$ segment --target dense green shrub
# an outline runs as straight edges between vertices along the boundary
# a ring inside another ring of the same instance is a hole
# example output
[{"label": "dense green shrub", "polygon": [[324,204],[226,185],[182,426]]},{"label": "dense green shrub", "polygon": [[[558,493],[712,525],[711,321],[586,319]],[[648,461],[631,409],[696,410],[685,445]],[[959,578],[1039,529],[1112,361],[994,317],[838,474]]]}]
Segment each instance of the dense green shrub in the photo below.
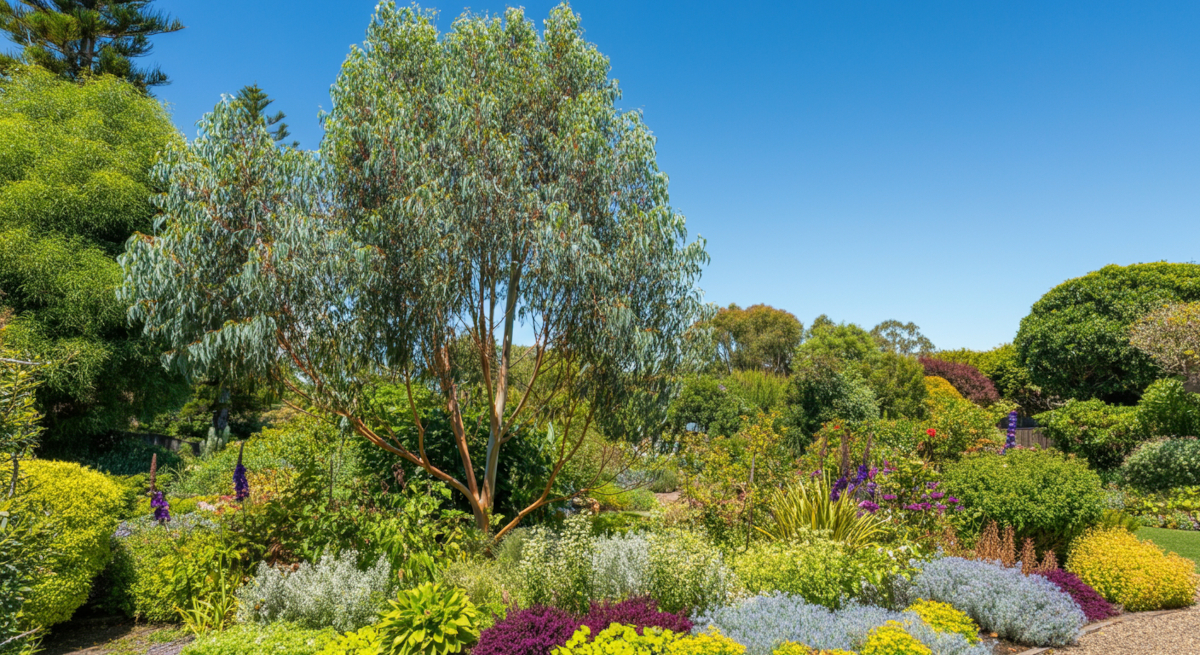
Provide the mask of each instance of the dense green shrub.
[{"label": "dense green shrub", "polygon": [[921,423],[923,435],[916,436],[921,441],[917,451],[928,460],[940,462],[955,460],[971,449],[998,446],[1003,443],[1003,435],[996,426],[1001,416],[1007,413],[1009,405],[997,403],[988,408],[981,407],[967,399],[940,395],[927,400],[928,418]]},{"label": "dense green shrub", "polygon": [[1034,304],[1029,315],[1023,319],[1014,341],[1022,364],[1029,369],[1032,382],[1050,394],[1083,400],[1097,398],[1111,402],[1132,404],[1146,387],[1160,375],[1160,369],[1150,358],[1130,344],[1130,326],[1149,311],[1171,302],[1200,300],[1200,264],[1149,263],[1126,266],[1111,265],[1058,285]]},{"label": "dense green shrub", "polygon": [[752,409],[764,412],[769,412],[777,409],[783,402],[787,386],[787,377],[758,370],[735,370],[727,377],[722,380],[723,384],[746,403]]},{"label": "dense green shrub", "polygon": [[678,396],[670,405],[667,415],[667,428],[676,434],[686,431],[700,432],[715,436],[728,436],[736,433],[741,425],[741,416],[750,414],[750,409],[737,394],[731,392],[727,386],[712,376],[692,376],[685,379]]},{"label": "dense green shrub", "polygon": [[1129,456],[1124,465],[1123,472],[1127,481],[1134,486],[1149,491],[1160,491],[1178,487],[1200,485],[1200,440],[1194,437],[1186,437],[1153,441],[1143,444]]},{"label": "dense green shrub", "polygon": [[1141,433],[1147,436],[1200,436],[1200,394],[1186,392],[1183,381],[1173,378],[1166,378],[1155,381],[1147,388],[1138,403],[1137,410]]},{"label": "dense green shrub", "polygon": [[944,486],[946,493],[958,498],[979,519],[1014,526],[1018,539],[1032,538],[1040,549],[1052,548],[1061,554],[1063,546],[1099,520],[1103,509],[1103,495],[1100,478],[1080,460],[1051,451],[1014,450],[1004,455],[985,453],[966,457],[945,467]]},{"label": "dense green shrub", "polygon": [[1097,399],[1083,401],[1071,400],[1060,408],[1039,414],[1035,417],[1042,427],[1042,433],[1060,450],[1085,457],[1093,467],[1103,470],[1119,466],[1124,458],[1142,441],[1137,408],[1109,405]]},{"label": "dense green shrub", "polygon": [[838,610],[846,601],[862,598],[865,589],[878,589],[898,571],[898,566],[872,547],[849,550],[845,545],[815,536],[811,536],[803,540],[756,543],[734,560],[733,569],[739,583],[747,592],[758,595],[777,591],[804,598],[808,602]]},{"label": "dense green shrub", "polygon": [[907,356],[891,352],[886,352],[871,360],[870,370],[866,377],[868,385],[874,393],[881,414],[886,417],[922,417],[926,414],[925,402],[928,396],[924,378],[924,369],[915,357]]},{"label": "dense green shrub", "polygon": [[873,391],[856,367],[836,359],[821,357],[797,357],[793,362],[794,373],[789,380],[782,422],[789,427],[794,449],[802,450],[814,433],[826,422],[837,420],[854,423],[873,419],[879,417],[879,406]]},{"label": "dense green shrub", "polygon": [[180,655],[314,655],[336,639],[336,633],[332,628],[308,629],[282,622],[263,625],[253,623],[236,625],[224,631],[207,633],[184,647]]},{"label": "dense green shrub", "polygon": [[99,602],[107,608],[121,611],[132,617],[158,622],[176,621],[180,617],[176,608],[189,608],[194,600],[204,600],[219,590],[223,583],[236,585],[242,574],[237,564],[244,552],[205,513],[191,514],[174,513],[171,522],[161,525],[147,516],[122,523],[114,539],[114,556],[99,585],[104,590]]},{"label": "dense green shrub", "polygon": [[73,463],[32,460],[22,464],[23,480],[18,484],[14,512],[39,517],[40,533],[32,546],[48,553],[43,568],[35,578],[25,610],[30,621],[35,625],[50,626],[67,620],[87,600],[94,577],[101,572],[111,557],[110,537],[116,527],[124,502],[124,494],[120,486],[102,474]]}]

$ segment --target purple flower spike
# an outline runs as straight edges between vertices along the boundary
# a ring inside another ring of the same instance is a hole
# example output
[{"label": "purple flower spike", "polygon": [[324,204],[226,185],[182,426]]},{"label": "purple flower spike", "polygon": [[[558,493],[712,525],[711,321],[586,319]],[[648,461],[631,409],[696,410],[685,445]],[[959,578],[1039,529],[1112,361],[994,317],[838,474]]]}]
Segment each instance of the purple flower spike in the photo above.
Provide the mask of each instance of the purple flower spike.
[{"label": "purple flower spike", "polygon": [[233,477],[236,500],[240,502],[249,496],[250,490],[245,468],[242,462],[245,442],[243,441],[239,450],[239,454]]},{"label": "purple flower spike", "polygon": [[152,497],[151,506],[154,510],[154,517],[160,524],[171,521],[169,509],[169,502],[161,491],[154,491]]}]

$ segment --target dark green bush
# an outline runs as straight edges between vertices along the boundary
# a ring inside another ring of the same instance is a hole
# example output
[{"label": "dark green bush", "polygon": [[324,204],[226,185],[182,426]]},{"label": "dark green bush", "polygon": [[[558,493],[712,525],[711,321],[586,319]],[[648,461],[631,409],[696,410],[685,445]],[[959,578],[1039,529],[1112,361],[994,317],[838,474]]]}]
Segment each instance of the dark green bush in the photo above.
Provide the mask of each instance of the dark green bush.
[{"label": "dark green bush", "polygon": [[1104,471],[1119,466],[1124,459],[1144,438],[1141,433],[1137,408],[1109,405],[1098,399],[1083,401],[1070,400],[1063,407],[1037,415],[1036,419],[1041,425],[1041,431],[1060,450],[1085,457],[1093,467]]},{"label": "dark green bush", "polygon": [[727,386],[711,376],[693,376],[684,380],[679,396],[672,402],[667,415],[668,429],[678,434],[687,431],[701,432],[714,436],[728,436],[736,434],[741,425],[741,416],[751,414],[751,411],[738,395],[729,390]]},{"label": "dark green bush", "polygon": [[995,521],[1000,525],[1013,525],[1019,539],[1032,538],[1040,550],[1053,549],[1061,555],[1065,553],[1064,547],[1075,537],[1100,520],[1104,499],[1100,477],[1081,460],[1052,451],[1014,450],[1004,455],[985,453],[968,456],[945,467],[943,487],[948,494],[961,500],[963,506],[981,522]]},{"label": "dark green bush", "polygon": [[1161,373],[1159,367],[1146,355],[1130,345],[1129,326],[1151,310],[1172,302],[1200,300],[1200,264],[1149,263],[1126,266],[1110,265],[1081,277],[1064,282],[1048,292],[1034,304],[1029,315],[1023,319],[1014,341],[1022,365],[1029,370],[1031,381],[1050,394],[1083,400],[1097,398],[1110,402],[1132,404]]},{"label": "dark green bush", "polygon": [[1123,468],[1125,478],[1129,484],[1147,491],[1159,491],[1180,487],[1200,485],[1200,440],[1194,437],[1188,437],[1152,441],[1142,445],[1128,457]]},{"label": "dark green bush", "polygon": [[859,372],[858,367],[827,356],[797,357],[793,362],[794,375],[789,379],[782,422],[789,428],[789,436],[796,450],[800,451],[808,444],[810,437],[829,421],[837,420],[854,423],[876,419],[879,415],[879,407],[873,391]]}]

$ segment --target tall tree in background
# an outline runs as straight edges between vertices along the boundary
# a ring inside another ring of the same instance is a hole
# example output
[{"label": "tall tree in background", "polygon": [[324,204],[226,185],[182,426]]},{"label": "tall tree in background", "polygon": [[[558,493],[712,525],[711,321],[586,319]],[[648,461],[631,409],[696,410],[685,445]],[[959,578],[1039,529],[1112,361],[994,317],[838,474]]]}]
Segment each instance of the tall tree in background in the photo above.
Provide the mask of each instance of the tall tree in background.
[{"label": "tall tree in background", "polygon": [[[68,79],[77,81],[88,75],[110,74],[125,79],[141,89],[169,83],[167,76],[156,67],[149,69],[135,67],[131,59],[148,55],[153,48],[148,37],[184,29],[182,23],[164,14],[149,9],[152,0],[22,0],[15,2],[0,0],[0,29],[8,33],[11,40],[23,49],[19,55],[26,63],[38,65]],[[4,57],[7,68],[18,60],[14,57]]]},{"label": "tall tree in background", "polygon": [[179,379],[164,373],[152,345],[126,323],[126,307],[114,294],[122,276],[115,259],[132,232],[151,228],[154,214],[150,168],[158,152],[180,138],[161,104],[122,80],[104,75],[79,84],[66,81],[38,67],[24,67],[0,82],[0,292],[0,305],[15,312],[6,332],[6,344],[46,363],[37,370],[41,383],[38,393],[50,440],[81,438],[130,427],[130,417],[145,418],[183,399],[175,394],[187,391]]},{"label": "tall tree in background", "polygon": [[[270,115],[266,113],[267,107],[275,101],[256,84],[243,86],[235,97],[235,104],[247,114],[248,121],[252,123],[262,120],[268,129],[269,133],[274,141],[280,142],[290,135],[287,124],[283,122],[286,115],[282,110]],[[291,147],[298,147],[299,141],[293,141]]]},{"label": "tall tree in background", "polygon": [[787,375],[792,355],[800,341],[803,333],[803,324],[789,312],[763,304],[754,305],[744,309],[732,303],[729,307],[721,309],[709,322],[717,342],[717,354],[728,373],[734,370],[761,370],[781,375]]},{"label": "tall tree in background", "polygon": [[[251,124],[233,102],[224,102],[202,121],[196,142],[170,151],[160,170],[169,190],[159,199],[163,214],[153,235],[133,237],[122,260],[132,315],[172,349],[167,358],[200,379],[232,369],[267,375],[321,412],[338,416],[355,433],[445,482],[467,499],[480,530],[492,529],[500,463],[524,434],[544,439],[554,451],[545,487],[501,527],[502,535],[538,508],[592,488],[588,485],[555,495],[555,480],[599,426],[608,437],[642,441],[659,430],[685,350],[684,337],[704,311],[696,283],[707,257],[701,241],[688,242],[684,218],[669,205],[666,175],[657,168],[653,137],[637,112],[620,112],[608,60],[583,39],[578,17],[564,5],[553,10],[541,35],[519,9],[509,9],[502,19],[465,15],[440,39],[429,13],[381,2],[362,48],[353,48],[334,87],[320,156],[276,146],[263,124]],[[457,470],[434,465],[427,448],[428,398],[433,397],[459,459]],[[400,386],[407,416],[387,420],[371,402],[381,384]],[[514,384],[516,367],[524,367],[526,384]],[[513,344],[523,332],[528,348]]]},{"label": "tall tree in background", "polygon": [[935,351],[935,345],[920,332],[920,327],[911,322],[906,324],[896,320],[892,319],[881,322],[871,330],[871,335],[876,338],[883,350],[905,356],[929,355]]}]

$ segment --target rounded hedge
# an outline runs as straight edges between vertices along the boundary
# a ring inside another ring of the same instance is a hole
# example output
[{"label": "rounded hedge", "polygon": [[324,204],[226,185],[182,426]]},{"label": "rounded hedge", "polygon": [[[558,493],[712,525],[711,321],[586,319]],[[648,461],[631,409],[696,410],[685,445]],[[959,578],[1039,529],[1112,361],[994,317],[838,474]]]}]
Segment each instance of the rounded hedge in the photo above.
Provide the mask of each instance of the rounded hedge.
[{"label": "rounded hedge", "polygon": [[1103,509],[1103,496],[1101,478],[1081,460],[1052,451],[1018,449],[1003,455],[988,453],[973,455],[945,467],[944,484],[947,493],[958,498],[967,509],[978,513],[983,520],[1013,526],[1019,539],[1032,538],[1040,550],[1053,549],[1060,553],[1070,540],[1097,522]]},{"label": "rounded hedge", "polygon": [[1168,554],[1151,542],[1138,540],[1135,535],[1121,528],[1090,531],[1076,542],[1067,563],[1067,569],[1098,592],[1108,601],[1123,605],[1127,611],[1135,612],[1184,607],[1193,604],[1198,585],[1194,562],[1175,554]]},{"label": "rounded hedge", "polygon": [[19,512],[40,516],[39,522],[43,530],[34,546],[48,553],[44,570],[36,575],[25,611],[32,625],[49,626],[69,620],[75,610],[86,602],[95,576],[100,573],[111,557],[111,538],[125,503],[124,489],[103,474],[73,463],[37,460],[22,463],[21,470],[23,478],[17,488],[16,505]]},{"label": "rounded hedge", "polygon": [[1200,441],[1195,436],[1152,441],[1142,444],[1126,459],[1123,469],[1124,477],[1131,485],[1147,491],[1159,491],[1177,487],[1200,485]]},{"label": "rounded hedge", "polygon": [[1159,367],[1146,355],[1130,345],[1129,327],[1137,320],[1153,309],[1169,303],[1200,300],[1200,264],[1149,263],[1126,266],[1111,265],[1083,276],[1066,281],[1051,290],[1032,306],[1030,314],[1023,319],[1014,341],[1022,365],[1028,369],[1032,382],[1050,394],[1084,400],[1094,398],[1132,404],[1146,387],[1161,375]]}]

